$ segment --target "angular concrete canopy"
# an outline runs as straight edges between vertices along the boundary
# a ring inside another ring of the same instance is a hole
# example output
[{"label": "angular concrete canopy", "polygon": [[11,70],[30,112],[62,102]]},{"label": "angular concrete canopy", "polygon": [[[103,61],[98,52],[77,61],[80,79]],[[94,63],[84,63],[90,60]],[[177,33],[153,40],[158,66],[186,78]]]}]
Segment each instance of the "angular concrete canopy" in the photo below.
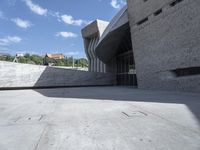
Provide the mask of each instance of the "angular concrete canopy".
[{"label": "angular concrete canopy", "polygon": [[97,44],[95,52],[96,52],[96,54],[99,58],[101,60],[106,63],[107,62],[115,56],[117,52],[117,48],[118,48],[124,36],[124,35],[129,27],[129,22],[127,10],[127,6],[124,6],[120,11],[113,19],[108,26],[101,37],[98,44]]},{"label": "angular concrete canopy", "polygon": [[106,27],[108,26],[109,22],[97,19],[98,20],[96,20],[92,22],[81,30],[83,38],[89,38],[93,37],[94,34],[99,34],[100,37],[103,33]]}]

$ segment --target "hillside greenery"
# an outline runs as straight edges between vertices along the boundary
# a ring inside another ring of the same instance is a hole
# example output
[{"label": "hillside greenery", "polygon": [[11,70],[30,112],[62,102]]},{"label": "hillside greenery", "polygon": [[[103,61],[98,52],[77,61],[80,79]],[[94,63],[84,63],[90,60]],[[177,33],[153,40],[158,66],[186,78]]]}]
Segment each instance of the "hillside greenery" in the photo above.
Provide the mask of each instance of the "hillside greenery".
[{"label": "hillside greenery", "polygon": [[[73,64],[73,57],[66,57],[63,59],[61,59],[57,60],[44,57],[38,55],[34,55],[26,54],[25,55],[18,58],[18,62],[21,63],[31,64],[42,65],[48,65],[50,64],[54,66],[62,66],[71,67]],[[74,67],[88,67],[88,60],[84,58],[74,58]],[[13,56],[0,56],[0,61],[6,61],[13,62],[13,61],[15,57]]]}]

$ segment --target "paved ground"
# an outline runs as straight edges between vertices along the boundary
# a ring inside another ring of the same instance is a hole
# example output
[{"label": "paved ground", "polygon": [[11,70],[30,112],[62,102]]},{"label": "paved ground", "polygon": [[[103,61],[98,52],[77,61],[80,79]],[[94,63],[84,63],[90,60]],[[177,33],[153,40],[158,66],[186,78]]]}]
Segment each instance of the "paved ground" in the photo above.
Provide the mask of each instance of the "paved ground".
[{"label": "paved ground", "polygon": [[73,88],[53,89],[31,90],[9,91],[0,91],[0,150],[200,150],[200,94],[157,92],[138,90],[132,88],[112,87],[89,87],[87,88]]}]

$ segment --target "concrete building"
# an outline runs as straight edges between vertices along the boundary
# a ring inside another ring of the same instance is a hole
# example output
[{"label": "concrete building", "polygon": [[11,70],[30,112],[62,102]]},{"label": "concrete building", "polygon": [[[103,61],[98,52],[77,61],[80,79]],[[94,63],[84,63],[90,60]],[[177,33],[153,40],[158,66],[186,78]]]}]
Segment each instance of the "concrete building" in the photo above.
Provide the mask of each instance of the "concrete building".
[{"label": "concrete building", "polygon": [[[154,89],[183,91],[200,92],[200,12],[200,1],[198,0],[149,0],[128,0],[126,5],[113,19],[105,29],[97,44],[95,43],[96,47],[92,51],[95,58],[101,60],[105,65],[105,71],[115,73],[117,80],[117,84],[122,85],[135,85],[143,89]],[[87,29],[87,33],[94,33],[93,24],[89,24],[85,29]],[[86,53],[88,50],[88,44],[85,42]],[[92,71],[96,71],[95,67],[93,67]],[[86,32],[83,36],[85,41]]]},{"label": "concrete building", "polygon": [[46,54],[45,57],[53,59],[64,59],[66,57],[64,55],[60,53],[61,54]]},{"label": "concrete building", "polygon": [[97,20],[96,20],[89,25],[83,29],[82,30],[82,35],[84,40],[85,50],[89,63],[89,71],[94,72],[102,72],[102,73],[106,72],[106,68],[105,64],[101,61],[99,59],[96,55],[95,52],[95,48],[98,42],[104,31],[109,23],[105,21]]}]

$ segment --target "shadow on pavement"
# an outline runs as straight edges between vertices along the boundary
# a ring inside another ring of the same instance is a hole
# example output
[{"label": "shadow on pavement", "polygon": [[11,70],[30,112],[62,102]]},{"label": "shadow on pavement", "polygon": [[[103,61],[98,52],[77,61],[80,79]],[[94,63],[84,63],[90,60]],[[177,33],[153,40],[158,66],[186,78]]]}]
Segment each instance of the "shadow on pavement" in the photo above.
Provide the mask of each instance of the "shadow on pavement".
[{"label": "shadow on pavement", "polygon": [[113,86],[111,87],[89,87],[69,88],[47,89],[36,89],[37,92],[47,97],[62,98],[75,98],[79,99],[102,100],[126,101],[132,101],[147,102],[164,103],[185,104],[191,111],[196,117],[200,123],[200,96],[199,94],[189,93],[173,92],[157,91],[145,90],[141,90],[131,87],[121,87]]}]

